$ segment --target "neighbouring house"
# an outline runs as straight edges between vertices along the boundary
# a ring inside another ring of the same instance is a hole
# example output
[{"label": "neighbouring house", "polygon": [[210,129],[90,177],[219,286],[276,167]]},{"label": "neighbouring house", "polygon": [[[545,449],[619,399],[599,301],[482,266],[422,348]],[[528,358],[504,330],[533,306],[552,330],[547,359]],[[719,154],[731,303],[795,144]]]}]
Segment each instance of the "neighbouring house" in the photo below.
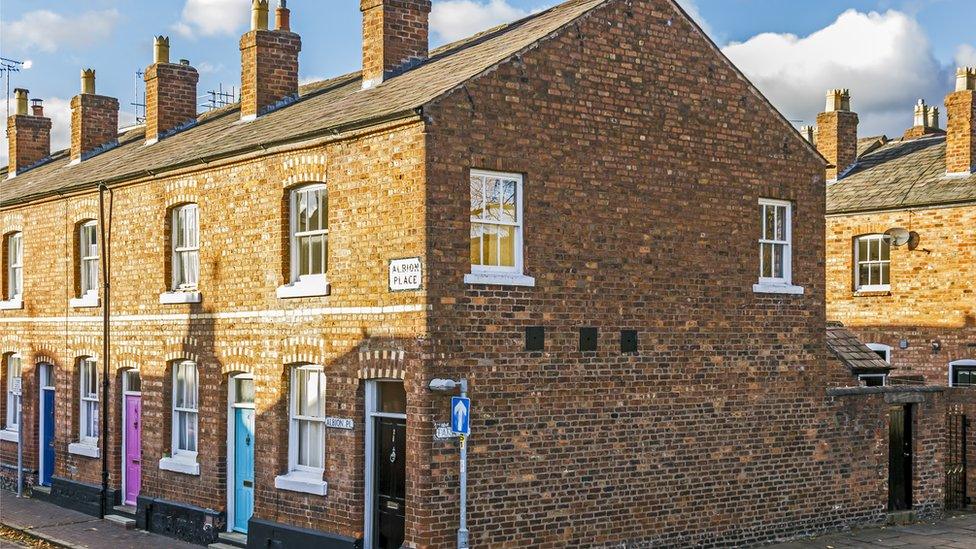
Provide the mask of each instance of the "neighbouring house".
[{"label": "neighbouring house", "polygon": [[857,138],[857,115],[850,110],[850,98],[845,89],[828,91],[828,110],[819,116],[814,141],[833,166],[827,184],[827,317],[842,323],[891,365],[891,377],[940,385],[963,386],[976,385],[976,172],[976,68],[959,68],[954,91],[945,98],[947,125],[941,129],[938,108],[919,100],[914,111],[914,125],[899,139],[891,140],[884,136]]},{"label": "neighbouring house", "polygon": [[[169,63],[169,40],[156,38],[154,63],[146,70],[147,124],[118,133],[118,101],[96,94],[95,71],[82,72],[82,93],[73,99],[71,149],[51,152],[42,108],[28,115],[26,90],[9,122],[11,161],[0,184],[0,232],[4,240],[0,343],[4,428],[0,433],[0,481],[14,485],[16,440],[23,437],[29,492],[90,513],[98,513],[102,463],[109,467],[109,511],[132,515],[140,527],[202,544],[219,541],[251,547],[456,547],[459,509],[459,440],[447,433],[449,397],[429,390],[431,379],[467,379],[472,403],[468,444],[468,526],[473,547],[722,546],[756,543],[888,520],[892,510],[935,516],[946,507],[946,410],[967,395],[939,387],[859,387],[839,360],[864,360],[865,347],[827,340],[825,283],[825,162],[672,0],[575,0],[428,52],[429,0],[363,0],[363,70],[299,87],[299,40],[282,1],[271,30],[267,0],[253,0],[251,30],[241,38],[242,88],[240,103],[200,115],[195,110],[197,73],[188,62]],[[110,303],[109,354],[105,357],[102,312]],[[109,398],[99,396],[107,360]]]}]

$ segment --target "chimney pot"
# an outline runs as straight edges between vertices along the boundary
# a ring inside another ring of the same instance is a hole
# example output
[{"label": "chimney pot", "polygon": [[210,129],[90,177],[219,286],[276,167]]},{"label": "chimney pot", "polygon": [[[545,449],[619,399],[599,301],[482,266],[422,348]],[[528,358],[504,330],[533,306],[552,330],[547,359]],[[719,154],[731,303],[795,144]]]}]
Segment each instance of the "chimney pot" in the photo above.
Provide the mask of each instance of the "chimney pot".
[{"label": "chimney pot", "polygon": [[162,36],[161,35],[154,38],[154,63],[170,63],[170,41],[168,37]]},{"label": "chimney pot", "polygon": [[955,91],[971,91],[976,90],[976,67],[961,67],[957,69],[956,76],[956,86]]},{"label": "chimney pot", "polygon": [[14,91],[15,95],[16,109],[16,115],[28,115],[28,104],[29,90],[21,88],[16,88]]},{"label": "chimney pot", "polygon": [[276,21],[276,30],[285,31],[290,31],[290,11],[287,7],[286,0],[279,0],[279,5],[276,11],[275,17]]},{"label": "chimney pot", "polygon": [[827,91],[826,112],[845,111],[850,111],[850,94],[848,89],[832,89]]},{"label": "chimney pot", "polygon": [[95,70],[89,68],[81,71],[81,94],[95,94],[95,82],[96,74]]},{"label": "chimney pot", "polygon": [[43,117],[43,99],[32,99],[31,101],[32,115],[36,117]]},{"label": "chimney pot", "polygon": [[269,12],[269,5],[268,0],[252,0],[251,23],[251,30],[268,30]]},{"label": "chimney pot", "polygon": [[917,103],[914,109],[914,127],[924,127],[928,126],[927,121],[928,110],[923,99],[918,99]]}]

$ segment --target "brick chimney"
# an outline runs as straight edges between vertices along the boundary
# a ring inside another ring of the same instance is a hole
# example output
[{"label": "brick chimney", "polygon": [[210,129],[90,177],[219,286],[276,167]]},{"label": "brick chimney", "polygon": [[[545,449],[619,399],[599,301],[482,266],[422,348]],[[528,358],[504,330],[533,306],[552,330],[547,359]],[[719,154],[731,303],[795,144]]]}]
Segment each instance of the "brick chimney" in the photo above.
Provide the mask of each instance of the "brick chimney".
[{"label": "brick chimney", "polygon": [[368,88],[376,85],[388,78],[406,70],[427,58],[429,43],[429,16],[431,9],[431,0],[361,0],[361,9],[363,16],[363,87]]},{"label": "brick chimney", "polygon": [[948,95],[945,100],[946,110],[948,119],[946,133],[946,172],[951,175],[976,173],[976,67],[969,67],[957,69],[956,90]]},{"label": "brick chimney", "polygon": [[850,111],[850,95],[848,89],[834,89],[827,92],[826,110],[817,116],[817,129],[816,144],[819,151],[829,162],[826,175],[827,180],[836,180],[855,163],[857,151],[857,127],[859,119],[856,113]]},{"label": "brick chimney", "polygon": [[17,88],[15,92],[16,112],[7,120],[7,131],[9,152],[8,171],[8,178],[13,177],[29,169],[50,156],[50,136],[52,124],[51,119],[43,117],[43,108],[38,100],[34,100],[33,115],[28,115],[28,90]]},{"label": "brick chimney", "polygon": [[81,71],[81,93],[71,99],[71,140],[70,157],[72,163],[80,162],[102,151],[117,145],[119,102],[114,98],[95,94],[95,72],[92,68]]},{"label": "brick chimney", "polygon": [[268,30],[269,0],[252,0],[251,30],[243,35],[240,41],[242,60],[241,119],[250,120],[298,97],[298,61],[301,44],[300,36],[290,31],[290,13],[286,5],[286,0],[279,0],[279,6],[276,11],[276,30]]},{"label": "brick chimney", "polygon": [[925,136],[934,135],[941,135],[944,133],[939,127],[939,112],[938,107],[926,105],[923,99],[919,99],[914,108],[914,120],[913,127],[907,130],[904,134],[904,139],[914,139]]},{"label": "brick chimney", "polygon": [[146,144],[152,144],[169,135],[194,124],[197,118],[197,85],[199,78],[198,72],[187,63],[173,64],[169,62],[169,37],[159,36],[154,39],[154,63],[146,69],[144,77],[146,85]]}]

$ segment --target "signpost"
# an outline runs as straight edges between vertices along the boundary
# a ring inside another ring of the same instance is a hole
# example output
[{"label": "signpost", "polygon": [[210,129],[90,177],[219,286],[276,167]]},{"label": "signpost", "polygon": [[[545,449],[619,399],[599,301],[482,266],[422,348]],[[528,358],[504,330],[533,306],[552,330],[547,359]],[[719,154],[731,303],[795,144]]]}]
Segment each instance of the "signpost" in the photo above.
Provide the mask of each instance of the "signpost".
[{"label": "signpost", "polygon": [[17,409],[14,411],[17,416],[18,434],[17,463],[17,497],[23,497],[23,434],[24,430],[23,423],[22,388],[22,377],[18,376],[12,378],[11,389],[11,393],[17,397]]},{"label": "signpost", "polygon": [[470,400],[466,395],[466,383],[463,383],[460,397],[451,397],[451,423],[452,431],[460,436],[460,522],[458,532],[458,549],[469,549],[469,533],[466,523],[467,473],[467,439],[470,435],[470,415],[471,407]]}]

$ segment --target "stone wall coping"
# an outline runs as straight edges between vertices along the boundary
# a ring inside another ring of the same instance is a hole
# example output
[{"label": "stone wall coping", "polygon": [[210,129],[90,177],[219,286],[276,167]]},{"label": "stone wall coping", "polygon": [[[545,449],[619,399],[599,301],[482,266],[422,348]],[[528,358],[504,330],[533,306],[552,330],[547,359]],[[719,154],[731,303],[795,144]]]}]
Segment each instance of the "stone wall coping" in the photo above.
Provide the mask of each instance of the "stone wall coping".
[{"label": "stone wall coping", "polygon": [[894,394],[917,393],[940,393],[944,392],[949,388],[940,386],[886,386],[882,387],[839,387],[827,389],[827,396],[835,397],[844,396],[853,396],[877,394]]}]

